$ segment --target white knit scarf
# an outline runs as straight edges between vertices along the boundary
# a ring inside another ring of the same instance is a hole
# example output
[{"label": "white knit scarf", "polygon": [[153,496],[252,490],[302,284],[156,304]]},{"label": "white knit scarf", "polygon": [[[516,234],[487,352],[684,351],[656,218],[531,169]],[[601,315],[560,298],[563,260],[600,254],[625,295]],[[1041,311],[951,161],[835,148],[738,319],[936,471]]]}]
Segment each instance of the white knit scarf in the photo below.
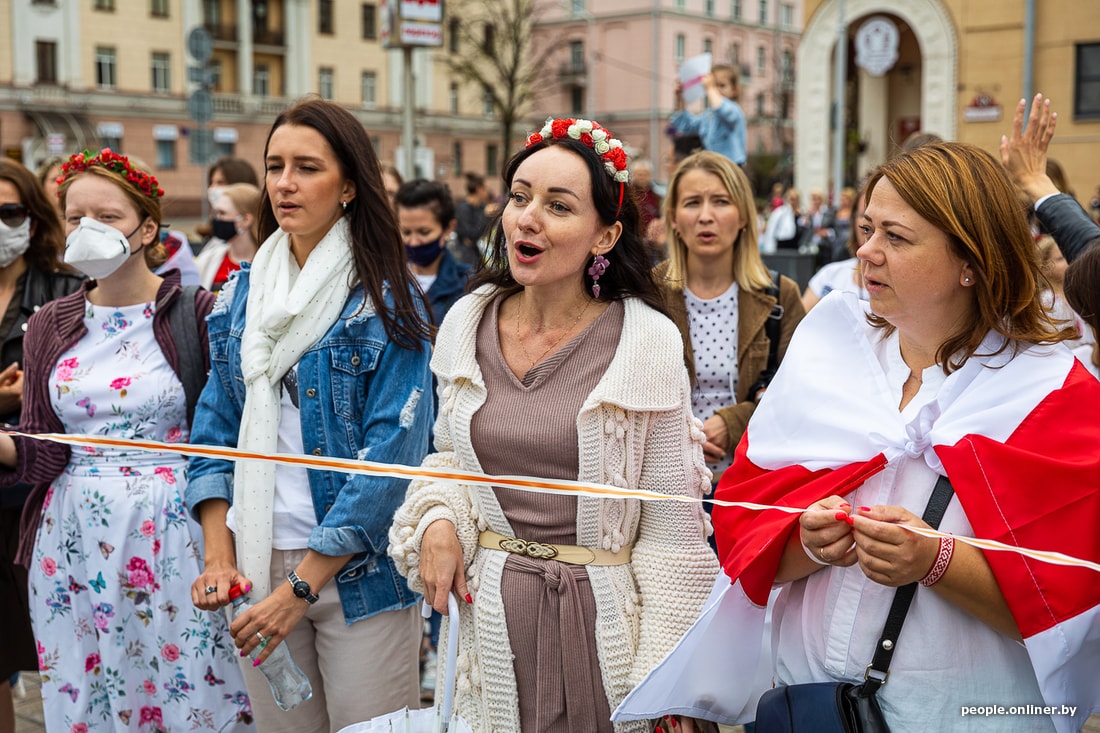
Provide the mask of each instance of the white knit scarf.
[{"label": "white knit scarf", "polygon": [[[269,454],[276,452],[281,410],[281,379],[339,318],[349,294],[347,284],[354,266],[350,248],[348,223],[342,216],[310,253],[300,272],[290,248],[290,236],[280,229],[271,236],[257,252],[251,266],[246,323],[241,344],[241,366],[246,393],[238,439],[240,449]],[[255,598],[264,598],[270,593],[270,562],[273,530],[274,466],[267,461],[238,461],[234,481],[234,503],[237,528],[236,542],[239,570],[252,581]]]}]

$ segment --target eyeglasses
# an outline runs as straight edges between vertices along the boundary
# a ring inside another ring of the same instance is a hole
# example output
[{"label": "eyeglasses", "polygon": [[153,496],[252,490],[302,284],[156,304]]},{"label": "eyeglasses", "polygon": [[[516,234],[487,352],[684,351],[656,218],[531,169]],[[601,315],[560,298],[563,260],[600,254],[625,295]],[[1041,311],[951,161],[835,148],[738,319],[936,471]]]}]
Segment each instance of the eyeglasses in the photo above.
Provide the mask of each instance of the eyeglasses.
[{"label": "eyeglasses", "polygon": [[15,203],[0,204],[0,219],[6,226],[14,228],[22,225],[28,214],[26,205]]}]

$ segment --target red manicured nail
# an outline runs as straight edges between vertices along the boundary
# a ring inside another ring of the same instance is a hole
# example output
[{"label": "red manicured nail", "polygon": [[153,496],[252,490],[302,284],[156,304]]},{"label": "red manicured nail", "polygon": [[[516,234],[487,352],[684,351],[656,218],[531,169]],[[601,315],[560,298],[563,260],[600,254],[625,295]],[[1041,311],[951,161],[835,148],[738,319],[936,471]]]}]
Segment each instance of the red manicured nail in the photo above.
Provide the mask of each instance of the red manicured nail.
[{"label": "red manicured nail", "polygon": [[244,589],[245,594],[246,593],[250,592],[252,587],[251,584],[247,584]]},{"label": "red manicured nail", "polygon": [[246,657],[246,652],[242,649],[239,654],[239,656],[243,658],[245,655]]},{"label": "red manicured nail", "polygon": [[468,592],[464,597],[464,599],[468,604],[472,604],[472,598],[471,596]]},{"label": "red manicured nail", "polygon": [[862,512],[869,512],[871,511],[871,507],[866,506],[862,506],[858,509]]},{"label": "red manicured nail", "polygon": [[837,511],[835,514],[835,519],[838,521],[847,521],[849,517],[848,514],[842,511]]},{"label": "red manicured nail", "polygon": [[839,506],[842,507],[849,507],[850,509],[850,504],[846,502],[843,503]]},{"label": "red manicured nail", "polygon": [[671,724],[673,728],[677,728],[679,725],[678,721],[675,717],[671,717],[670,720]]},{"label": "red manicured nail", "polygon": [[259,659],[255,659],[257,660],[254,660],[252,666],[255,667],[259,666],[260,664],[261,663]]},{"label": "red manicured nail", "polygon": [[854,518],[850,516],[849,515],[846,519],[847,524],[852,525],[854,525]]}]

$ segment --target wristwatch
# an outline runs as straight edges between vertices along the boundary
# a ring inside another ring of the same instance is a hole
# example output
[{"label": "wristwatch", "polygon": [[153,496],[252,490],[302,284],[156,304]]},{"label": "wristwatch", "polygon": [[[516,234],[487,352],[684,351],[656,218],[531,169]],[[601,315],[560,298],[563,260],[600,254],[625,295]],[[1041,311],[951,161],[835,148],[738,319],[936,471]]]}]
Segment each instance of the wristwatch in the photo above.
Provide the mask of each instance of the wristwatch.
[{"label": "wristwatch", "polygon": [[318,595],[313,593],[310,584],[299,577],[296,572],[292,570],[288,575],[287,578],[291,585],[295,596],[304,600],[311,605],[315,604],[319,599]]}]

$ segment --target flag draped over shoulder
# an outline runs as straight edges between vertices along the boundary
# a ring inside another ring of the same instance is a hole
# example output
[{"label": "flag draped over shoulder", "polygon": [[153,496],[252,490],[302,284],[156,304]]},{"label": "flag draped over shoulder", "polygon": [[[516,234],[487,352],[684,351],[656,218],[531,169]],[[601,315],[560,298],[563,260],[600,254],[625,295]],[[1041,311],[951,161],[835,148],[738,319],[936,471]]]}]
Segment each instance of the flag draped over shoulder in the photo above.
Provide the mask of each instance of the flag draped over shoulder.
[{"label": "flag draped over shoulder", "polygon": [[[865,322],[865,307],[852,295],[837,293],[826,297],[799,326],[778,375],[759,406],[715,498],[803,508],[829,495],[845,495],[890,463],[905,456],[922,458],[932,469],[949,477],[976,536],[1024,548],[1054,551],[1095,562],[1100,561],[1100,386],[1063,347],[1032,347],[990,356],[1002,342],[992,333],[972,359],[945,379],[934,399],[913,412],[899,413],[900,384],[888,379],[879,350],[890,347]],[[653,712],[649,699],[668,705],[669,710],[728,723],[752,720],[758,696],[770,685],[770,644],[761,639],[767,602],[783,550],[797,526],[798,514],[715,506],[714,523],[724,572],[701,618],[669,656],[617,709],[618,719],[634,719]],[[1092,570],[1042,563],[1008,551],[984,553],[1019,627],[1047,705],[1077,705],[1077,715],[1052,718],[1059,731],[1078,730],[1091,711],[1100,708],[1100,578]],[[682,679],[684,667],[714,667],[712,674],[690,673]]]}]

